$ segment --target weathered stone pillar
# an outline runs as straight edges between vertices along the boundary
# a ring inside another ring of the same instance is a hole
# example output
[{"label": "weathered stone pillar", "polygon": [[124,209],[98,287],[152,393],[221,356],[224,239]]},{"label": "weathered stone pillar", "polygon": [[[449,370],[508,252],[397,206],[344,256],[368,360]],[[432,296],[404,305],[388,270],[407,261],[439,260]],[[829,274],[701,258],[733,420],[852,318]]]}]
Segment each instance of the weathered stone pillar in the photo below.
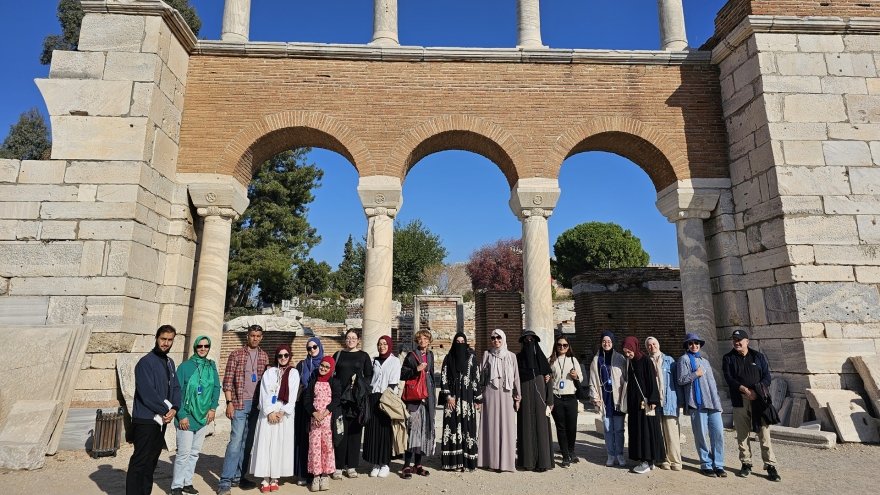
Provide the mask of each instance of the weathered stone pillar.
[{"label": "weathered stone pillar", "polygon": [[658,193],[657,206],[661,213],[676,225],[684,317],[686,327],[684,331],[696,333],[702,337],[706,343],[702,350],[713,365],[716,380],[720,380],[720,359],[712,293],[703,222],[716,207],[720,194],[719,189],[694,186],[698,179],[678,181]]},{"label": "weathered stone pillar", "polygon": [[246,189],[231,178],[224,180],[220,179],[216,182],[189,184],[188,189],[190,198],[198,213],[203,219],[202,233],[199,237],[200,251],[194,293],[191,330],[188,335],[186,354],[192,354],[192,340],[199,335],[207,335],[212,341],[210,357],[219,363],[221,349],[227,282],[231,229],[231,223],[242,214],[248,205]]},{"label": "weathered stone pillar", "polygon": [[374,28],[372,42],[369,44],[383,46],[399,46],[398,31],[398,17],[397,0],[374,0]]},{"label": "weathered stone pillar", "polygon": [[522,48],[547,48],[542,44],[540,25],[540,15],[539,0],[518,0],[518,6],[517,10],[518,18],[518,36],[517,47]]},{"label": "weathered stone pillar", "polygon": [[551,284],[549,238],[547,218],[551,215],[560,194],[557,179],[530,178],[519,180],[511,191],[510,207],[522,222],[525,322],[525,329],[534,331],[541,338],[541,347],[549,357],[554,333],[554,320]]},{"label": "weathered stone pillar", "polygon": [[391,334],[391,311],[393,267],[393,241],[394,227],[393,220],[402,204],[402,186],[399,178],[387,176],[370,176],[359,178],[358,192],[368,221],[365,264],[363,322],[362,348],[372,356],[377,355],[376,344],[378,337]]},{"label": "weathered stone pillar", "polygon": [[225,41],[244,42],[249,41],[249,28],[250,8],[251,0],[225,0],[224,12],[222,22],[221,40]]},{"label": "weathered stone pillar", "polygon": [[676,51],[684,50],[688,48],[683,9],[682,0],[658,0],[659,20],[661,44],[661,50]]}]

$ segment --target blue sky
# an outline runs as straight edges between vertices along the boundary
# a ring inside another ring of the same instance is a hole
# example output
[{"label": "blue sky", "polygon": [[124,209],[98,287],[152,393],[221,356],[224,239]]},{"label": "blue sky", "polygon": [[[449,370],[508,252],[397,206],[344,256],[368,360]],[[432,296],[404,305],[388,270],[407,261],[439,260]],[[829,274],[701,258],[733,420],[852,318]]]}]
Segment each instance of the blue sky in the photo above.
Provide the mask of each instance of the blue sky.
[{"label": "blue sky", "polygon": [[[508,207],[509,191],[505,178],[493,163],[478,155],[460,151],[448,151],[424,157],[410,172],[404,184],[404,205],[397,219],[404,222],[418,218],[442,238],[449,252],[446,262],[465,261],[474,249],[499,239],[520,237],[522,228]],[[655,208],[656,193],[646,174],[637,165],[615,155],[591,151],[567,159],[560,174],[561,198],[549,222],[551,245],[561,232],[585,221],[614,221],[640,237],[653,263],[678,265],[674,227]],[[658,49],[659,41],[656,0],[541,0],[543,44],[556,48],[616,49]],[[399,0],[399,38],[403,45],[478,47],[513,47],[516,42],[516,0]],[[44,36],[61,32],[56,16],[57,0],[28,0],[7,11],[7,23],[0,32],[0,63],[5,68],[0,94],[0,135],[4,137],[21,112],[35,106],[45,113],[45,106],[32,79],[46,77],[49,69],[38,62]],[[372,35],[372,0],[252,0],[251,40],[338,43],[367,43]],[[365,228],[365,220],[356,193],[357,176],[353,167],[338,154],[315,149],[309,158],[326,172],[322,186],[315,191],[316,199],[310,208],[309,219],[322,237],[322,243],[313,249],[312,256],[336,266],[341,258],[343,244],[350,233],[360,240]],[[683,0],[690,46],[699,46],[712,34],[714,17],[726,0]],[[200,39],[219,39],[223,0],[190,0],[203,21]]]}]

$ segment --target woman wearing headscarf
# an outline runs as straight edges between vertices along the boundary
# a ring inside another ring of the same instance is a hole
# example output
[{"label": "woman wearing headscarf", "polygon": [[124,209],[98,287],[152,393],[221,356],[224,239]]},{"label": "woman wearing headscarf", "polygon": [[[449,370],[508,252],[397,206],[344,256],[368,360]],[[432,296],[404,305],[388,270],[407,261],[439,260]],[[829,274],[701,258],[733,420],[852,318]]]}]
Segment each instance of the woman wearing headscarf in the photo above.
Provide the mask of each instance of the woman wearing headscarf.
[{"label": "woman wearing headscarf", "polygon": [[481,373],[486,375],[483,393],[483,411],[481,417],[479,440],[478,463],[480,467],[501,471],[515,471],[516,459],[516,412],[519,408],[521,398],[519,372],[515,355],[507,349],[506,334],[498,328],[490,333],[490,348],[484,353],[481,366]]},{"label": "woman wearing headscarf", "polygon": [[645,342],[647,354],[654,365],[657,376],[657,384],[663,411],[658,411],[661,415],[661,423],[666,455],[665,460],[658,465],[663,469],[669,469],[680,472],[682,467],[679,419],[679,412],[683,405],[683,394],[681,394],[677,379],[677,365],[675,359],[661,352],[659,341],[654,337],[648,337]]},{"label": "woman wearing headscarf", "polygon": [[259,406],[260,412],[257,423],[250,463],[250,471],[254,476],[263,478],[260,488],[261,492],[277,491],[280,477],[293,476],[293,451],[295,430],[294,423],[295,405],[300,383],[299,372],[290,365],[291,355],[290,345],[282,344],[276,348],[275,357],[276,361],[275,366],[268,367],[262,376],[259,393]]},{"label": "woman wearing headscarf", "polygon": [[666,457],[658,410],[661,406],[660,397],[656,381],[656,373],[653,363],[641,350],[638,339],[632,335],[624,338],[623,353],[627,359],[627,405],[628,417],[629,457],[638,463],[631,472],[642,474],[649,472],[656,463],[662,462]]},{"label": "woman wearing headscarf", "polygon": [[366,426],[363,449],[363,458],[373,466],[369,477],[387,477],[390,472],[389,465],[392,453],[392,426],[390,417],[380,409],[379,404],[382,393],[387,389],[396,389],[400,380],[401,366],[400,360],[393,353],[393,343],[390,336],[381,336],[377,343],[378,356],[373,359],[373,371],[369,401],[373,414]]},{"label": "woman wearing headscarf", "polygon": [[590,365],[590,399],[602,416],[603,420],[607,455],[606,466],[613,466],[616,461],[619,466],[626,466],[626,461],[623,455],[624,441],[624,420],[626,412],[626,393],[627,387],[625,370],[627,365],[626,358],[613,350],[614,340],[614,333],[605,330],[601,335],[600,347]]},{"label": "woman wearing headscarf", "polygon": [[469,347],[464,333],[459,332],[454,336],[452,345],[441,366],[441,396],[444,400],[441,447],[441,466],[443,470],[472,471],[477,467],[477,411],[482,401],[480,386],[480,370],[473,352]]},{"label": "woman wearing headscarf", "polygon": [[307,437],[309,445],[308,460],[308,470],[312,477],[310,492],[329,490],[329,483],[331,475],[337,472],[335,465],[332,424],[333,411],[338,407],[341,390],[338,383],[331,380],[335,365],[335,360],[329,356],[324,356],[317,367],[303,393],[304,411],[309,419],[310,426]]},{"label": "woman wearing headscarf", "polygon": [[206,336],[198,336],[193,343],[193,355],[178,367],[177,378],[183,393],[182,403],[175,419],[177,452],[174,464],[171,491],[172,495],[179,495],[183,493],[195,493],[192,483],[195,468],[207,430],[204,426],[213,421],[218,404],[220,392],[220,382],[215,362],[207,358],[211,345],[211,340]]},{"label": "woman wearing headscarf", "polygon": [[517,355],[517,361],[521,386],[521,402],[517,417],[517,460],[522,468],[539,472],[543,472],[553,467],[552,441],[550,429],[550,416],[554,403],[553,386],[550,382],[551,371],[546,357],[538,345],[540,339],[533,331],[527,330],[520,336],[521,350]]},{"label": "woman wearing headscarf", "polygon": [[578,403],[575,393],[576,389],[575,382],[581,383],[582,379],[579,362],[574,356],[568,340],[565,335],[558,335],[555,340],[553,353],[549,364],[552,372],[552,383],[554,399],[554,407],[552,413],[556,429],[557,439],[562,456],[561,466],[567,468],[572,463],[578,462],[578,458],[574,455],[574,450],[577,428]]},{"label": "woman wearing headscarf", "polygon": [[[309,453],[309,442],[310,414],[306,413],[304,406],[304,389],[308,387],[313,377],[317,375],[317,371],[324,354],[322,343],[318,337],[310,337],[305,345],[306,355],[304,359],[297,363],[296,368],[300,376],[299,394],[296,402],[295,421],[294,468],[294,475],[298,478],[297,484],[303,486],[310,483],[312,476],[308,469]],[[342,475],[341,470],[333,473],[333,479],[339,479]]]},{"label": "woman wearing headscarf", "polygon": [[436,407],[434,375],[434,355],[429,347],[432,340],[431,332],[423,329],[416,332],[415,339],[418,348],[408,353],[402,364],[401,379],[405,380],[418,379],[421,373],[425,374],[427,398],[417,401],[404,401],[410,416],[407,421],[408,439],[408,445],[404,455],[404,467],[400,475],[405,479],[410,479],[413,473],[422,476],[427,476],[430,472],[422,466],[423,455],[433,455],[435,440],[435,411]]}]

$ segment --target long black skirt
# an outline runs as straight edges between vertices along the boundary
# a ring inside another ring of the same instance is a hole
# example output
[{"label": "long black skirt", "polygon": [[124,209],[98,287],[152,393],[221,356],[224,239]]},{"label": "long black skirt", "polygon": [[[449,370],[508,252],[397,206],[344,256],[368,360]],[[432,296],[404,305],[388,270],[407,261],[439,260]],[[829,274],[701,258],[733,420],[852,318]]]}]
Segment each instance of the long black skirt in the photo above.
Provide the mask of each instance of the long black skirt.
[{"label": "long black skirt", "polygon": [[372,417],[365,427],[363,450],[363,459],[369,463],[376,465],[388,465],[391,460],[393,438],[391,420],[384,412],[379,409],[379,401],[381,397],[381,393],[372,393],[369,398],[371,408],[373,413]]},{"label": "long black skirt", "polygon": [[303,400],[298,400],[295,405],[294,428],[294,475],[300,478],[311,480],[312,476],[308,471],[309,438],[310,422],[310,416],[306,413]]}]

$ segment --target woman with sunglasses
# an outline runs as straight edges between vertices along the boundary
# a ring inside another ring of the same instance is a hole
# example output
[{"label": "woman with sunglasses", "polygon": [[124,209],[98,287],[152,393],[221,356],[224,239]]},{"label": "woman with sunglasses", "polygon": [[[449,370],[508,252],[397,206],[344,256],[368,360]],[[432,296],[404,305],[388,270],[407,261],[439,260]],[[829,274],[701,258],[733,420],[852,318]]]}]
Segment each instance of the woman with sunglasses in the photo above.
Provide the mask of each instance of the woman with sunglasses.
[{"label": "woman with sunglasses", "polygon": [[552,413],[556,429],[557,439],[562,455],[561,467],[566,468],[572,463],[577,463],[578,459],[574,454],[574,449],[577,429],[578,402],[575,395],[577,386],[583,379],[580,372],[580,364],[574,356],[567,338],[563,334],[555,338],[554,350],[549,364],[551,369],[554,400],[554,407]]},{"label": "woman with sunglasses", "polygon": [[603,418],[605,440],[607,455],[606,466],[611,467],[616,463],[620,466],[626,466],[626,461],[623,454],[624,442],[624,420],[627,408],[626,401],[627,384],[625,379],[627,362],[625,357],[613,349],[614,341],[614,334],[610,331],[605,331],[601,334],[600,347],[591,363],[590,372],[590,386],[589,395],[591,401]]},{"label": "woman with sunglasses", "polygon": [[332,474],[337,472],[335,464],[334,454],[332,413],[337,409],[342,391],[338,383],[331,380],[335,365],[335,360],[329,356],[325,356],[319,363],[317,372],[313,374],[308,385],[304,391],[305,413],[309,419],[310,427],[307,438],[309,446],[308,459],[308,470],[312,477],[310,488],[312,492],[329,490],[329,483]]},{"label": "woman with sunglasses", "polygon": [[728,477],[724,467],[724,441],[721,402],[713,372],[709,361],[701,353],[701,349],[705,342],[693,333],[687,333],[684,342],[686,353],[678,359],[678,384],[683,387],[684,400],[691,422],[702,474],[708,477]]},{"label": "woman with sunglasses", "polygon": [[477,412],[482,401],[480,370],[473,352],[469,347],[464,333],[459,332],[454,336],[452,345],[441,366],[441,396],[444,400],[441,447],[441,468],[450,471],[473,471],[477,465]]},{"label": "woman with sunglasses", "polygon": [[[294,474],[297,478],[297,485],[302,486],[308,485],[313,479],[308,469],[309,453],[309,442],[310,414],[305,412],[303,391],[317,374],[318,367],[324,355],[323,347],[319,338],[311,336],[306,343],[306,357],[297,364],[296,369],[300,375],[299,394],[296,402],[295,417]],[[334,479],[341,479],[341,471],[333,475]]]},{"label": "woman with sunglasses", "polygon": [[260,493],[279,490],[279,478],[292,476],[294,463],[293,450],[295,435],[294,421],[295,405],[300,386],[299,372],[290,365],[291,357],[290,345],[284,344],[277,347],[275,354],[276,364],[267,368],[261,379],[259,395],[259,406],[260,412],[255,432],[250,464],[251,473],[256,477],[263,478],[260,487]]},{"label": "woman with sunglasses", "polygon": [[191,494],[199,493],[194,489],[192,482],[195,468],[207,430],[205,426],[214,420],[220,393],[220,383],[216,363],[207,357],[211,346],[211,340],[206,336],[198,336],[193,345],[194,354],[177,368],[177,377],[183,394],[181,407],[177,414],[175,423],[177,444],[177,452],[174,464],[171,491],[172,495]]},{"label": "woman with sunglasses", "polygon": [[520,405],[520,380],[516,357],[507,347],[505,333],[499,329],[494,329],[490,335],[490,349],[484,352],[480,372],[485,376],[483,394],[483,407],[479,433],[478,466],[498,471],[515,471],[517,430],[516,423],[516,415]]}]

